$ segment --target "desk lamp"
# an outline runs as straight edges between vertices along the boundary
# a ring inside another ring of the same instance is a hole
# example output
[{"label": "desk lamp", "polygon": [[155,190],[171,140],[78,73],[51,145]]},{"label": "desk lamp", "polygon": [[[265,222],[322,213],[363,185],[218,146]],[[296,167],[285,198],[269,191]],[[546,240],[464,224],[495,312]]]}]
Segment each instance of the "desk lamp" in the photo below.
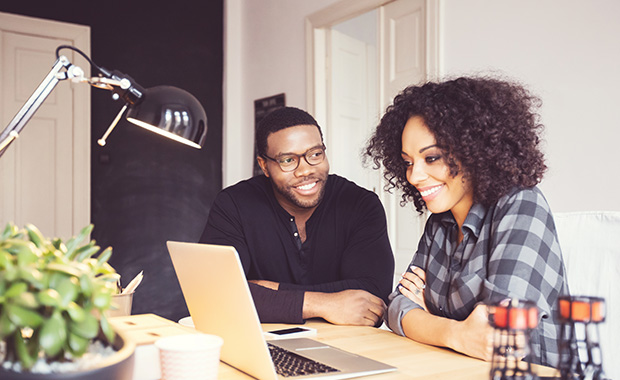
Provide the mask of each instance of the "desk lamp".
[{"label": "desk lamp", "polygon": [[[0,134],[0,158],[11,143],[16,139],[23,128],[54,88],[59,81],[69,79],[74,82],[87,83],[97,88],[104,89],[112,92],[112,98],[116,100],[121,99],[124,105],[103,136],[98,142],[101,146],[105,145],[107,138],[127,109],[126,119],[132,123],[187,145],[200,149],[206,138],[207,122],[205,111],[196,98],[186,91],[172,86],[158,86],[145,89],[134,81],[131,77],[116,70],[110,71],[97,65],[79,49],[69,45],[61,45],[56,50],[57,59],[49,73],[7,126]],[[72,64],[66,57],[59,54],[61,49],[71,49],[83,56],[99,73],[97,77],[86,78],[81,68]]]}]

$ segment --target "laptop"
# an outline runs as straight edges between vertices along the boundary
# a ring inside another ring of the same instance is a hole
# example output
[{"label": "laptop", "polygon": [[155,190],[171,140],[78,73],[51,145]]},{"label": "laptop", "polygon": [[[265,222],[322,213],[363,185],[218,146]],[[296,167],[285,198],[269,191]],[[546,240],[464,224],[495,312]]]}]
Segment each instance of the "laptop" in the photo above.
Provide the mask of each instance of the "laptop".
[{"label": "laptop", "polygon": [[[168,241],[167,246],[192,319],[197,329],[205,333],[217,335],[224,339],[220,356],[222,361],[260,380],[321,378],[328,379],[342,379],[393,371],[395,367],[333,347],[309,338],[297,338],[266,341],[261,326],[240,260],[234,247],[225,246]],[[327,372],[308,375],[289,375],[280,370],[276,371],[270,352],[282,350],[291,352],[298,360],[310,362],[310,367],[316,367],[319,361],[319,369]]]}]

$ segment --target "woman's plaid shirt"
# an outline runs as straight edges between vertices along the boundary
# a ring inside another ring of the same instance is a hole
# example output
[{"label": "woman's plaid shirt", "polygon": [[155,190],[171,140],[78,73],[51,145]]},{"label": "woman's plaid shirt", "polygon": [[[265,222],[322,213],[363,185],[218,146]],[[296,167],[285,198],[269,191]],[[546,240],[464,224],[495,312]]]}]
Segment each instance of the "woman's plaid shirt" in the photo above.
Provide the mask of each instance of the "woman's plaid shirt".
[{"label": "woman's plaid shirt", "polygon": [[[541,318],[538,327],[531,336],[532,354],[529,360],[535,363],[556,366],[559,359],[558,350],[559,322],[557,318],[557,297],[568,292],[564,265],[552,215],[544,196],[538,188],[514,189],[490,208],[474,203],[463,225],[463,239],[461,244],[457,243],[457,225],[450,211],[432,215],[426,224],[425,231],[410,265],[421,267],[426,273],[426,287],[424,294],[427,307],[432,314],[463,321],[479,303],[496,303],[509,297],[534,301],[539,309]],[[397,289],[391,294],[386,321],[389,327],[398,334],[404,335],[401,323],[403,316],[410,310],[421,307],[404,296]]]}]

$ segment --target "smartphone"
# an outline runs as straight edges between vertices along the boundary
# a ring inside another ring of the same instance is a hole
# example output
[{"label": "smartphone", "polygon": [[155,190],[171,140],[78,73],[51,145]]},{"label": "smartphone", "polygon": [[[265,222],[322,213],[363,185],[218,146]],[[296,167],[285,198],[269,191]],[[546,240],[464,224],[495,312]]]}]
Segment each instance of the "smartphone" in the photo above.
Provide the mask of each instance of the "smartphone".
[{"label": "smartphone", "polygon": [[264,333],[266,339],[270,340],[295,338],[316,336],[316,329],[305,327],[299,326],[294,327],[269,331]]}]

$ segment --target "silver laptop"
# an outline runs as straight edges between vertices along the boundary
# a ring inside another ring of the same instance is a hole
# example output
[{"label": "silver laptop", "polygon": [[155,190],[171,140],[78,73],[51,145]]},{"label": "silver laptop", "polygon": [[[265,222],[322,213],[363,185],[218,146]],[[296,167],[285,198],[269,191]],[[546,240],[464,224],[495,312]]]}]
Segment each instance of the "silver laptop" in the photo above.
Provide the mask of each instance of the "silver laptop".
[{"label": "silver laptop", "polygon": [[[306,338],[299,338],[269,341],[270,348],[265,339],[241,263],[234,247],[168,241],[167,246],[191,316],[196,328],[203,332],[220,336],[225,340],[221,350],[221,360],[226,363],[260,380],[310,378],[343,379],[392,371],[397,368]],[[328,372],[310,375],[294,376],[283,376],[277,373],[269,350],[280,350],[276,347],[290,351],[308,360],[320,362]]]}]

